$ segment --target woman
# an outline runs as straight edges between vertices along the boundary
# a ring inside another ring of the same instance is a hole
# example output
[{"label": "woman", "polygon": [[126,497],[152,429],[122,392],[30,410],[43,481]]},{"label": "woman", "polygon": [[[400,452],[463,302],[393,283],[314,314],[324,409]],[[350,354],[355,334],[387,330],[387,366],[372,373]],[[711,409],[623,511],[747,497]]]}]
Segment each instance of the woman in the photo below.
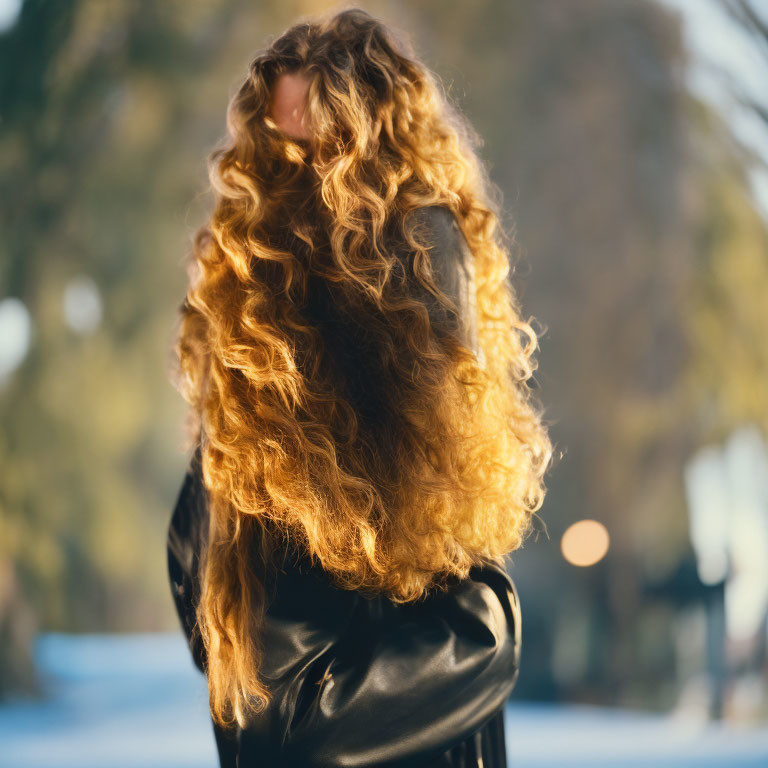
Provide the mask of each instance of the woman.
[{"label": "woman", "polygon": [[541,502],[552,448],[529,389],[537,335],[519,313],[487,180],[473,147],[473,133],[442,96],[438,81],[381,23],[361,9],[293,25],[253,61],[227,112],[229,141],[212,153],[210,169],[217,202],[209,223],[198,231],[176,347],[179,389],[189,404],[194,452],[172,516],[167,543],[172,591],[197,666],[207,676],[212,720],[222,766],[505,766],[503,707],[517,676],[520,646],[520,608],[503,556],[519,547]]}]

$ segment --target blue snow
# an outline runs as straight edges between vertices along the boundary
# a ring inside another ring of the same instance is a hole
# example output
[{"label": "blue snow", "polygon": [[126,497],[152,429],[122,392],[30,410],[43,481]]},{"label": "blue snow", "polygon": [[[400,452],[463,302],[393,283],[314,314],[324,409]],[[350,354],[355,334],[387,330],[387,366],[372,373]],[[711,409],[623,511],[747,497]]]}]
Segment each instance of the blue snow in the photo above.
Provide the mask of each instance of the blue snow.
[{"label": "blue snow", "polygon": [[[193,665],[181,632],[123,635],[84,635],[42,634],[37,640],[35,655],[48,694],[44,700],[17,699],[0,704],[0,768],[217,768],[218,762],[209,713],[205,679]],[[574,705],[538,705],[513,701],[506,709],[509,768],[694,768],[766,768],[768,764],[768,726],[751,728],[684,721],[674,717]]]}]

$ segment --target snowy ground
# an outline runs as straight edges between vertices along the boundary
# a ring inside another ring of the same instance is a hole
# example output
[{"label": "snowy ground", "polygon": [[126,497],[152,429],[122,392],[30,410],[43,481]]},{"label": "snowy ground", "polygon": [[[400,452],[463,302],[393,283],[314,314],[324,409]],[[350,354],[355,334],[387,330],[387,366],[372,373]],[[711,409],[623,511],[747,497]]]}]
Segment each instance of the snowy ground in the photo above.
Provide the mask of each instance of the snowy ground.
[{"label": "snowy ground", "polygon": [[[216,768],[218,764],[210,722],[204,678],[194,668],[180,633],[150,635],[82,636],[47,635],[40,638],[37,653],[41,668],[45,670],[51,696],[46,701],[19,701],[0,705],[0,768]],[[506,711],[510,768],[648,768],[766,768],[768,764],[768,725],[762,730],[739,730],[733,727],[702,726],[665,717],[586,707],[511,704]]]}]

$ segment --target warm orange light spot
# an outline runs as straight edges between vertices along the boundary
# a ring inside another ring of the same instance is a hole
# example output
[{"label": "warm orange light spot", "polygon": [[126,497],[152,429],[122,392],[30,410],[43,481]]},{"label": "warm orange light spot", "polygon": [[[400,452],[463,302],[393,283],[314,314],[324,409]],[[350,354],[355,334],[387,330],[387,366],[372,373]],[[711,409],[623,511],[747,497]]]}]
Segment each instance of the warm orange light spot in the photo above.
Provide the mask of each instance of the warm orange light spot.
[{"label": "warm orange light spot", "polygon": [[609,547],[609,535],[605,526],[598,521],[586,519],[572,524],[564,533],[561,542],[561,549],[564,558],[573,565],[583,567],[594,565],[604,557]]}]

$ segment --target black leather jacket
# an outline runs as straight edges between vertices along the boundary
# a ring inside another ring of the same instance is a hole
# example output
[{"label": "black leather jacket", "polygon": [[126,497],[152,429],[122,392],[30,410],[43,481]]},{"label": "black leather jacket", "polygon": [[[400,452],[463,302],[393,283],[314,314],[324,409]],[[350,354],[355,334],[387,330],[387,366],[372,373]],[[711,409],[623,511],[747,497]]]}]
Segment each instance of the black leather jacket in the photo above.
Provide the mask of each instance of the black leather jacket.
[{"label": "black leather jacket", "polygon": [[[260,673],[274,695],[269,707],[247,729],[229,733],[213,725],[222,768],[267,768],[289,766],[425,768],[460,767],[506,768],[503,707],[517,679],[520,651],[520,609],[516,590],[506,570],[491,562],[472,568],[468,579],[453,582],[446,592],[434,592],[417,604],[395,604],[384,597],[372,598],[333,586],[322,570],[294,552],[287,557],[276,578],[276,588],[260,633],[265,653]],[[196,569],[207,535],[207,497],[202,481],[199,446],[190,462],[170,522],[167,543],[168,564],[172,595],[196,665],[204,674],[206,665],[205,650],[195,626],[195,608],[199,595]],[[442,213],[437,216],[446,258],[459,254],[459,235]]]}]

